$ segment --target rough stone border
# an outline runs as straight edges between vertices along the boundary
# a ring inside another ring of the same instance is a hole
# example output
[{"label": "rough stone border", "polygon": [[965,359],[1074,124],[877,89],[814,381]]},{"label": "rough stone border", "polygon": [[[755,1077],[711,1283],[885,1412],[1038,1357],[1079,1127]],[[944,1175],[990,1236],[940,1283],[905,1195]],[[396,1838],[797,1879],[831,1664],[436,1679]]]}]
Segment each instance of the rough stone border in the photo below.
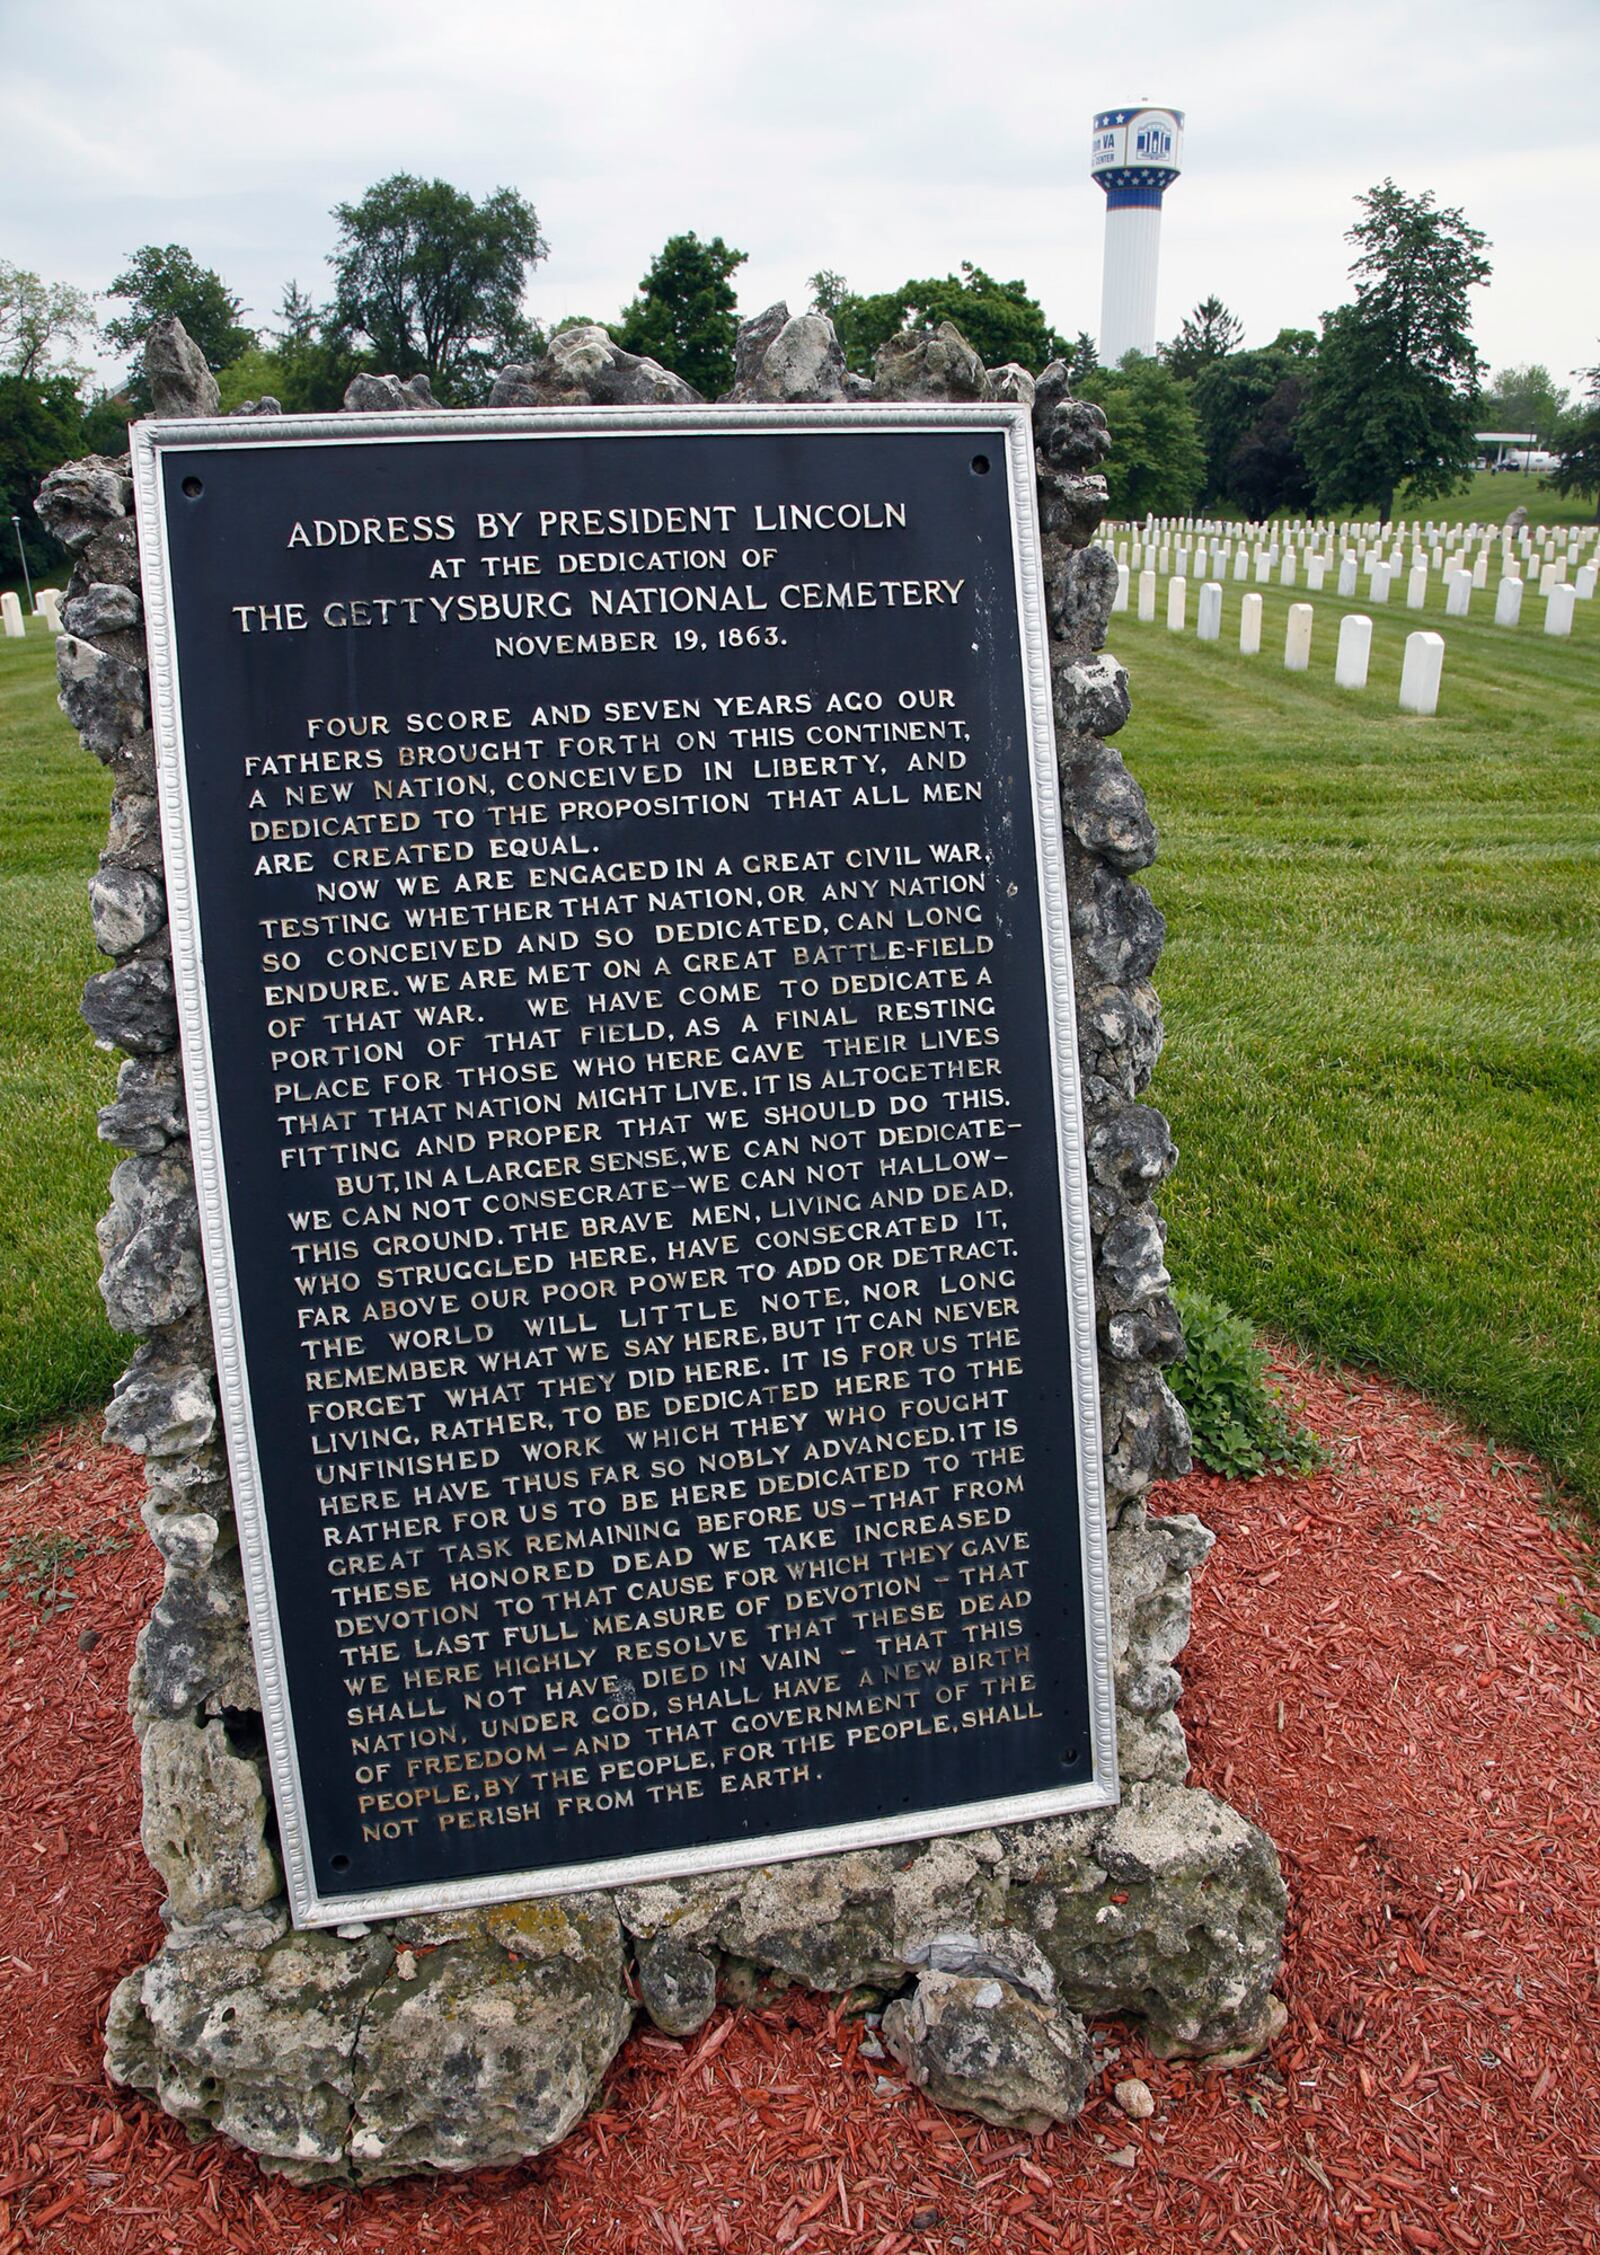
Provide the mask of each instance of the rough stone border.
[{"label": "rough stone border", "polygon": [[[100,1136],[125,1151],[99,1232],[109,1319],[142,1340],[111,1399],[106,1433],[146,1458],[145,1522],[167,1569],[129,1684],[143,1773],[145,1851],[166,1886],[164,1948],[115,1990],[107,2023],[107,2070],[194,2128],[223,2129],[270,2169],[309,2182],[499,2165],[545,2150],[580,2119],[634,2020],[630,1977],[656,2025],[682,2035],[766,1977],[885,2004],[883,2033],[916,2082],[941,2102],[1034,2130],[1077,2113],[1090,2071],[1084,2016],[1134,2018],[1157,2050],[1244,2058],[1276,2033],[1285,1892],[1272,1842],[1222,1802],[1189,1786],[1175,1660],[1189,1635],[1190,1581],[1212,1539],[1194,1518],[1149,1517],[1147,1487],[1187,1467],[1188,1428],[1160,1372],[1183,1351],[1154,1194],[1177,1158],[1164,1119],[1141,1101],[1163,1038],[1153,977],[1165,926],[1135,875],[1157,852],[1144,795],[1108,740],[1128,717],[1127,675],[1103,650],[1117,573],[1093,537],[1105,511],[1103,415],[1069,396],[1065,367],[988,370],[953,326],[886,344],[871,382],[847,372],[830,322],[775,306],[740,330],[732,401],[1021,401],[1033,414],[1090,1199],[1123,1805],[1115,1810],[683,1881],[312,1933],[289,1926],[215,1384],[177,1035],[131,491],[126,459],[69,463],[45,481],[38,513],[76,556],[58,646],[62,709],[114,777],[110,837],[89,890],[96,941],[113,965],[88,983],[83,1012],[99,1043],[126,1053]],[[583,327],[558,335],[542,362],[502,373],[490,405],[697,404],[683,380]],[[217,387],[178,323],[153,331],[146,363],[159,416],[214,414]],[[424,380],[359,377],[345,397],[353,412],[438,411]]]}]

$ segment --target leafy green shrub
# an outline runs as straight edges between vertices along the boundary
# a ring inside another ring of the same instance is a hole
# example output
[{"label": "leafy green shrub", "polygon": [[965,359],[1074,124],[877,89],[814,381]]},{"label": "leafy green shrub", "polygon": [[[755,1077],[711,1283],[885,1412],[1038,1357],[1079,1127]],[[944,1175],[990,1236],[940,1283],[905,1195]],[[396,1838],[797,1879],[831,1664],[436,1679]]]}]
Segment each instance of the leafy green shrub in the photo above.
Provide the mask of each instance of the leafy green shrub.
[{"label": "leafy green shrub", "polygon": [[1327,1462],[1327,1453],[1312,1433],[1294,1419],[1268,1375],[1268,1358],[1249,1323],[1225,1304],[1201,1292],[1180,1290],[1177,1295],[1187,1343],[1187,1359],[1168,1374],[1190,1420],[1195,1455],[1209,1470],[1225,1477],[1250,1477],[1274,1466],[1308,1472]]}]

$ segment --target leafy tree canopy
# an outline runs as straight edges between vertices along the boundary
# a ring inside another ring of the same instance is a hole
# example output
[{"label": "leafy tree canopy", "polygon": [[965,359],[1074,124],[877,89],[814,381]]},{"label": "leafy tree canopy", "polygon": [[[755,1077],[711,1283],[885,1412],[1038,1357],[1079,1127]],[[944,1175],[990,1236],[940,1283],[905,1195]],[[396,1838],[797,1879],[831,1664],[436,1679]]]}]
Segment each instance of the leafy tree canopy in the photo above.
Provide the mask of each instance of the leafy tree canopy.
[{"label": "leafy tree canopy", "polygon": [[57,347],[64,347],[69,357],[84,334],[93,337],[97,328],[91,298],[68,285],[46,283],[36,274],[0,259],[0,373],[31,379],[51,373],[64,373],[81,381],[85,371],[70,359],[56,359]]},{"label": "leafy tree canopy", "polygon": [[[1201,499],[1207,503],[1234,501],[1262,516],[1278,508],[1300,506],[1310,498],[1309,477],[1291,426],[1281,427],[1281,388],[1293,377],[1301,386],[1294,395],[1297,414],[1309,365],[1299,340],[1316,341],[1308,332],[1284,331],[1270,347],[1231,354],[1208,362],[1193,380],[1191,392],[1207,461]],[[1235,481],[1235,458],[1246,445],[1252,450],[1248,492]],[[1279,474],[1274,486],[1265,482],[1265,460],[1274,459]],[[1270,436],[1256,427],[1276,399]]]},{"label": "leafy tree canopy", "polygon": [[1228,310],[1219,297],[1213,294],[1200,302],[1182,324],[1177,336],[1162,354],[1173,373],[1186,380],[1193,379],[1208,365],[1236,351],[1243,337],[1243,325]]},{"label": "leafy tree canopy", "polygon": [[1480,410],[1482,428],[1535,433],[1540,446],[1549,445],[1570,405],[1566,393],[1556,385],[1548,369],[1540,363],[1498,370],[1484,390]]},{"label": "leafy tree canopy", "polygon": [[1073,349],[1056,333],[1022,280],[999,282],[971,261],[963,261],[958,275],[907,281],[898,290],[867,296],[849,292],[841,276],[825,271],[812,277],[813,305],[833,318],[849,367],[868,374],[878,347],[903,330],[934,329],[947,320],[955,324],[989,367],[1015,360],[1035,373],[1056,357],[1068,358]]},{"label": "leafy tree canopy", "polygon": [[16,515],[30,572],[45,570],[60,559],[62,550],[47,536],[34,513],[33,503],[44,474],[81,450],[81,404],[75,379],[70,373],[56,372],[42,376],[0,375],[0,532],[4,539],[2,572],[8,578],[17,566],[15,532],[10,520]]},{"label": "leafy tree canopy", "polygon": [[1111,433],[1112,449],[1105,465],[1112,515],[1138,520],[1148,513],[1177,514],[1192,508],[1205,475],[1205,455],[1188,389],[1161,361],[1129,352],[1115,368],[1098,368],[1085,375],[1076,386],[1081,395],[1103,407]]},{"label": "leafy tree canopy", "polygon": [[736,298],[731,279],[748,254],[729,247],[719,235],[705,243],[692,231],[669,238],[641,280],[639,293],[609,329],[624,350],[654,359],[686,380],[706,398],[717,398],[732,385],[737,325]]},{"label": "leafy tree canopy", "polygon": [[1560,492],[1594,496],[1600,518],[1600,365],[1578,372],[1585,389],[1582,401],[1563,420],[1555,435],[1560,464],[1546,482]]},{"label": "leafy tree canopy", "polygon": [[1404,483],[1424,497],[1457,491],[1472,468],[1482,366],[1471,340],[1468,292],[1490,278],[1484,235],[1456,209],[1439,207],[1431,193],[1411,198],[1388,179],[1358,199],[1364,215],[1347,234],[1358,250],[1350,271],[1356,287],[1355,301],[1324,316],[1322,340],[1298,429],[1320,507],[1376,505],[1383,517],[1391,515],[1395,490]]},{"label": "leafy tree canopy", "polygon": [[157,319],[176,315],[214,373],[256,344],[255,332],[240,322],[243,306],[214,270],[201,267],[186,247],[171,243],[163,247],[147,245],[131,255],[127,268],[110,283],[107,294],[127,301],[128,311],[105,322],[105,336],[115,347],[137,357],[130,390],[137,411],[147,410],[150,400],[141,365],[144,340]]},{"label": "leafy tree canopy", "polygon": [[[365,339],[377,368],[403,376],[425,371],[442,401],[468,403],[483,392],[494,365],[527,357],[534,338],[521,308],[528,272],[549,253],[533,207],[521,195],[505,187],[479,201],[447,183],[398,172],[369,188],[359,202],[335,206],[340,236],[330,260],[336,284],[327,333],[347,351],[350,339]],[[304,322],[308,311],[300,292],[292,322]]]}]

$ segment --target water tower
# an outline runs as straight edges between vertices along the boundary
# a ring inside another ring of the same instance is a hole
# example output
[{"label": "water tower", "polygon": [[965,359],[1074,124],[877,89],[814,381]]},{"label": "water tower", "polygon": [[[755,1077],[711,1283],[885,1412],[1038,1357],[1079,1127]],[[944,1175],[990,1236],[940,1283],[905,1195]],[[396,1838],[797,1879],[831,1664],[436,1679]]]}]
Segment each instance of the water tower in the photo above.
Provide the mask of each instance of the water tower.
[{"label": "water tower", "polygon": [[1171,109],[1143,106],[1108,111],[1094,116],[1091,171],[1107,196],[1099,354],[1102,364],[1113,365],[1130,349],[1151,355],[1156,344],[1156,305],[1162,198],[1180,172],[1184,114]]}]

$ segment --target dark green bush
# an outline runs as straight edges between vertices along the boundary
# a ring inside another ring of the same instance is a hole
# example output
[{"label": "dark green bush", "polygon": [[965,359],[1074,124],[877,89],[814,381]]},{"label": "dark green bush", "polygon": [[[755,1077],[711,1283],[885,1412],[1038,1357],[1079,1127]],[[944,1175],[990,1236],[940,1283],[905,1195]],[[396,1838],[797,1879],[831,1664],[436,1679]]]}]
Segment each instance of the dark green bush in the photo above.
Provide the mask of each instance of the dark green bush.
[{"label": "dark green bush", "polygon": [[1309,1472],[1328,1461],[1315,1435],[1294,1419],[1268,1375],[1268,1358],[1249,1323],[1225,1304],[1201,1292],[1181,1290],[1177,1294],[1187,1345],[1186,1360],[1169,1373],[1170,1381],[1190,1420],[1195,1457],[1209,1470],[1225,1477],[1250,1477],[1273,1467]]}]

